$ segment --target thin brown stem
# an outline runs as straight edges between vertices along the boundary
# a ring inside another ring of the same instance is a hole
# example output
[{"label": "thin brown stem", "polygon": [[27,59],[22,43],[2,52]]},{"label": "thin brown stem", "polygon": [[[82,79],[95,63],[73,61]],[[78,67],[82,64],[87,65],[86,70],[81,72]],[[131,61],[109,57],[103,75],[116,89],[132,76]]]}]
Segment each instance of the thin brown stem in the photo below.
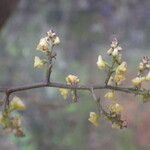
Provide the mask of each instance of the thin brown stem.
[{"label": "thin brown stem", "polygon": [[38,83],[30,85],[21,86],[5,88],[0,88],[0,92],[9,93],[9,94],[17,92],[22,91],[33,89],[46,87],[61,88],[69,89],[84,90],[90,91],[91,89],[91,87],[95,90],[107,89],[111,89],[113,90],[122,92],[127,93],[131,93],[135,94],[140,95],[146,92],[149,92],[149,90],[136,89],[131,87],[117,87],[105,85],[88,85],[90,86],[86,85],[77,85],[75,86],[61,83],[53,82],[47,83],[43,82],[39,82],[41,83]]}]

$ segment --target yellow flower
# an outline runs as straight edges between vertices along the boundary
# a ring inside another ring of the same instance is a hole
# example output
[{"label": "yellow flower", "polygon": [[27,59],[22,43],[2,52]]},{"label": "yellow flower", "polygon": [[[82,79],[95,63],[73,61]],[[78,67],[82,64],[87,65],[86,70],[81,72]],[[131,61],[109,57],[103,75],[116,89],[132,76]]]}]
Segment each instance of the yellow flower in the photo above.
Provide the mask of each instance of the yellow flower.
[{"label": "yellow flower", "polygon": [[114,79],[114,80],[118,85],[122,83],[121,82],[125,80],[125,75],[127,71],[127,63],[125,62],[123,62],[117,67],[116,72]]},{"label": "yellow flower", "polygon": [[58,45],[60,42],[60,40],[58,36],[56,36],[53,40],[53,45]]},{"label": "yellow flower", "polygon": [[110,100],[116,100],[116,96],[114,91],[110,91],[106,93],[104,97]]},{"label": "yellow flower", "polygon": [[80,81],[78,77],[74,75],[68,75],[66,78],[66,80],[67,84],[71,85],[75,85],[79,83],[79,81]]},{"label": "yellow flower", "polygon": [[88,119],[90,122],[96,126],[99,126],[99,122],[100,116],[94,112],[90,112],[90,118]]},{"label": "yellow flower", "polygon": [[116,74],[122,74],[122,75],[126,73],[127,71],[127,63],[126,62],[122,62],[117,68],[116,70]]},{"label": "yellow flower", "polygon": [[121,74],[116,74],[114,78],[114,81],[118,84],[116,85],[120,85],[122,81],[126,80],[125,79],[125,76]]},{"label": "yellow flower", "polygon": [[46,36],[45,38],[41,38],[39,44],[37,46],[37,50],[39,50],[43,52],[45,52],[49,51],[49,44]]},{"label": "yellow flower", "polygon": [[19,97],[15,96],[10,103],[10,109],[11,111],[16,110],[25,110],[26,108],[26,106],[25,105]]},{"label": "yellow flower", "polygon": [[34,61],[34,68],[42,68],[44,65],[45,64],[44,61],[39,58],[40,57],[35,56]]},{"label": "yellow flower", "polygon": [[54,45],[58,45],[60,43],[60,39],[59,38],[54,31],[50,30],[47,32],[48,39],[51,40],[53,46]]},{"label": "yellow flower", "polygon": [[105,61],[103,60],[101,55],[100,54],[97,61],[97,65],[99,69],[106,69],[107,65]]},{"label": "yellow flower", "polygon": [[145,78],[145,81],[150,81],[150,70],[149,72]]},{"label": "yellow flower", "polygon": [[69,92],[69,90],[67,89],[59,89],[60,93],[63,97],[65,99],[67,99]]},{"label": "yellow flower", "polygon": [[136,87],[141,87],[142,82],[145,81],[145,77],[137,77],[132,80],[132,84]]},{"label": "yellow flower", "polygon": [[118,46],[115,48],[114,49],[112,53],[112,56],[116,57],[117,55],[118,57],[119,53],[122,49],[122,48]]},{"label": "yellow flower", "polygon": [[123,111],[123,108],[120,104],[116,103],[111,105],[110,104],[109,110],[113,113],[119,114],[120,113]]}]

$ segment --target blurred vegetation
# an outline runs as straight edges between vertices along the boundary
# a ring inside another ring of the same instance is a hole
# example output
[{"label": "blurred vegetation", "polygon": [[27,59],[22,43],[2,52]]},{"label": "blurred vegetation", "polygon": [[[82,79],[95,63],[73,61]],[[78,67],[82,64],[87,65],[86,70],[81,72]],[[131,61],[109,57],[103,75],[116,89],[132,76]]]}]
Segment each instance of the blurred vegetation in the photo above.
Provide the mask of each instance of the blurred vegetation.
[{"label": "blurred vegetation", "polygon": [[[83,83],[92,83],[103,82],[104,74],[97,71],[96,63],[98,54],[104,54],[104,52],[109,46],[111,38],[114,34],[118,36],[124,49],[124,56],[131,66],[129,76],[129,80],[134,76],[135,66],[140,57],[144,55],[149,55],[149,49],[150,45],[149,38],[150,22],[149,17],[150,13],[149,9],[150,5],[150,0],[143,1],[139,0],[121,0],[117,1],[113,0],[71,0],[35,0],[21,0],[13,15],[9,20],[1,32],[0,37],[0,44],[1,48],[0,55],[0,86],[20,85],[37,82],[42,80],[44,75],[44,70],[40,71],[33,69],[33,57],[38,53],[35,49],[40,38],[44,35],[46,31],[52,28],[60,35],[61,45],[56,50],[57,54],[57,58],[52,75],[53,81],[65,82],[65,76],[70,73],[77,74]],[[71,101],[64,101],[56,89],[38,89],[25,92],[17,93],[17,95],[23,98],[29,109],[23,113],[26,136],[25,138],[20,139],[6,135],[1,136],[0,141],[0,149],[5,150],[39,150],[43,149],[62,150],[90,149],[95,150],[101,149],[110,150],[150,150],[149,140],[150,136],[150,121],[146,121],[150,112],[148,106],[137,106],[138,102],[128,103],[135,98],[120,94],[119,96],[125,107],[125,115],[129,121],[129,128],[122,131],[112,130],[108,124],[103,121],[98,129],[94,127],[87,121],[89,112],[96,109],[88,93],[80,93],[80,102],[72,105]],[[103,94],[105,91],[99,92],[96,94]],[[130,83],[127,80],[126,84]]]}]

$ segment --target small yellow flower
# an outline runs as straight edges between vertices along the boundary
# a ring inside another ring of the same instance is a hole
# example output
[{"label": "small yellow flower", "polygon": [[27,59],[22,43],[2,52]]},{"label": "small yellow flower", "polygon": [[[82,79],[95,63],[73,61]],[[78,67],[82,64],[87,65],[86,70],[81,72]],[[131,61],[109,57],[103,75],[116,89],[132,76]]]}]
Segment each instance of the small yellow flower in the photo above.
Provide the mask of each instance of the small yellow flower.
[{"label": "small yellow flower", "polygon": [[25,110],[26,108],[26,106],[25,105],[19,97],[15,96],[10,103],[10,108],[11,112],[13,110]]},{"label": "small yellow flower", "polygon": [[117,85],[121,84],[121,82],[125,80],[125,75],[127,71],[127,63],[125,62],[123,62],[117,67],[116,72],[114,79],[114,80],[117,84]]},{"label": "small yellow flower", "polygon": [[98,125],[99,127],[99,122],[100,116],[94,112],[90,112],[90,118],[88,119],[91,123],[97,127]]},{"label": "small yellow flower", "polygon": [[79,81],[80,81],[78,77],[74,75],[68,75],[66,78],[66,80],[67,84],[71,85],[75,85],[79,83]]},{"label": "small yellow flower", "polygon": [[110,100],[116,100],[116,96],[114,91],[110,91],[106,93],[104,97]]},{"label": "small yellow flower", "polygon": [[113,113],[119,114],[120,113],[123,111],[123,107],[119,104],[117,103],[113,103],[115,104],[110,105],[109,110]]},{"label": "small yellow flower", "polygon": [[114,77],[114,81],[115,81],[117,85],[120,85],[122,81],[126,80],[125,79],[125,76],[120,74],[116,74]]},{"label": "small yellow flower", "polygon": [[149,72],[145,78],[145,81],[150,81],[150,70]]},{"label": "small yellow flower", "polygon": [[141,87],[142,82],[145,81],[145,77],[137,77],[132,80],[132,84],[136,87]]},{"label": "small yellow flower", "polygon": [[64,99],[68,99],[67,98],[69,94],[69,90],[67,89],[59,89],[60,93],[63,97]]},{"label": "small yellow flower", "polygon": [[47,32],[48,39],[51,40],[53,46],[54,45],[58,45],[60,43],[60,39],[59,38],[54,31],[50,30]]},{"label": "small yellow flower", "polygon": [[60,44],[60,40],[58,36],[56,36],[53,40],[53,45],[57,45]]},{"label": "small yellow flower", "polygon": [[122,62],[117,68],[116,70],[116,74],[125,74],[127,71],[127,63],[126,62]]},{"label": "small yellow flower", "polygon": [[40,57],[35,56],[34,61],[34,68],[42,68],[44,65],[45,64],[44,61],[39,58]]},{"label": "small yellow flower", "polygon": [[122,49],[122,48],[118,46],[115,48],[114,49],[112,53],[112,56],[116,57],[116,55],[117,57]]},{"label": "small yellow flower", "polygon": [[106,69],[107,65],[105,61],[103,60],[101,55],[98,56],[97,65],[99,69]]},{"label": "small yellow flower", "polygon": [[44,52],[50,51],[49,50],[49,44],[46,36],[45,38],[41,38],[39,44],[37,46],[37,50]]}]

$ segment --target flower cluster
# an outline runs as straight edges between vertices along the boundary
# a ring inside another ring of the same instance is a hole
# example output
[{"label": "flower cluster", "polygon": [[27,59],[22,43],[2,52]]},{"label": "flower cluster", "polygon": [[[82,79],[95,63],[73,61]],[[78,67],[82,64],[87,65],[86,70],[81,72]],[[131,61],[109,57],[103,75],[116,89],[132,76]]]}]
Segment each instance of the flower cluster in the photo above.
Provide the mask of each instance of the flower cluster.
[{"label": "flower cluster", "polygon": [[[23,137],[24,133],[22,128],[22,124],[20,116],[16,116],[16,112],[25,110],[26,106],[20,98],[15,96],[10,102],[10,98],[9,100],[11,94],[17,91],[28,90],[33,88],[46,87],[52,87],[59,88],[59,92],[64,97],[62,98],[67,99],[70,95],[73,100],[73,102],[77,102],[79,98],[78,97],[78,90],[84,90],[89,91],[93,98],[98,108],[98,112],[90,112],[88,120],[91,123],[95,126],[99,126],[100,119],[103,115],[110,123],[111,121],[112,128],[121,129],[127,127],[127,122],[124,120],[122,120],[122,116],[123,106],[118,102],[117,95],[116,91],[121,91],[123,92],[136,94],[142,96],[144,102],[150,101],[150,91],[142,88],[142,82],[150,82],[150,59],[146,56],[142,59],[138,67],[138,72],[136,77],[132,81],[134,88],[125,88],[120,86],[126,78],[126,74],[128,69],[127,67],[127,63],[123,60],[122,55],[123,50],[119,45],[119,41],[115,38],[113,39],[109,49],[108,49],[107,53],[111,61],[107,61],[100,55],[98,56],[97,65],[98,69],[105,71],[106,73],[105,85],[102,86],[96,85],[91,86],[79,85],[80,83],[78,76],[70,74],[65,78],[66,84],[51,82],[51,74],[53,65],[53,61],[56,57],[56,52],[52,49],[61,42],[55,31],[49,30],[45,37],[41,38],[37,46],[37,50],[44,53],[46,55],[46,59],[42,59],[35,55],[34,62],[34,68],[41,68],[46,67],[46,79],[42,82],[37,84],[12,88],[5,88],[0,91],[5,93],[6,97],[5,96],[4,111],[0,115],[0,125],[6,130],[14,133],[18,137]],[[94,91],[96,89],[105,89],[109,90],[105,93],[104,98],[110,102],[103,108],[100,97],[98,99]]]},{"label": "flower cluster", "polygon": [[[64,88],[60,89],[59,90],[61,95],[62,95],[64,99],[67,99],[67,96],[68,98],[70,91],[72,95],[72,100],[73,98],[74,102],[77,102],[78,97],[77,96],[77,91],[76,90],[62,89]],[[71,74],[66,77],[66,81],[68,85],[77,86],[80,81],[78,77],[74,75]]]},{"label": "flower cluster", "polygon": [[[37,50],[41,51],[42,52],[46,53],[46,54],[50,60],[53,56],[52,55],[53,47],[59,44],[60,43],[60,39],[59,38],[54,31],[50,30],[47,32],[47,33],[46,37],[41,38],[37,46]],[[34,61],[34,68],[42,68],[49,62],[45,59],[42,59],[37,56],[35,56]]]},{"label": "flower cluster", "polygon": [[[101,55],[98,56],[98,58],[97,65],[99,69],[104,70],[107,72],[107,79],[106,77],[105,84],[108,86],[117,86],[121,84],[125,79],[125,78],[127,71],[127,64],[122,58],[122,49],[119,45],[118,40],[115,38],[114,38],[111,43],[110,48],[107,52],[107,53],[111,58],[111,63],[107,62],[103,59]],[[121,112],[123,111],[123,107],[117,102],[117,98],[116,93],[114,90],[111,90],[107,92],[104,97],[107,99],[112,101],[112,104],[108,107],[109,113],[107,113],[109,119],[112,123],[112,127],[122,128],[123,126],[124,121],[121,120]],[[117,120],[115,123],[115,119]]]},{"label": "flower cluster", "polygon": [[[145,55],[139,64],[138,68],[138,72],[137,77],[135,77],[132,81],[132,82],[134,86],[134,87],[139,88],[141,88],[143,82],[150,82],[150,59],[146,56]],[[145,76],[146,71],[147,73]]]},{"label": "flower cluster", "polygon": [[[142,88],[142,83],[146,82],[150,82],[150,58],[146,56],[144,56],[139,64],[138,69],[137,78],[136,76],[133,80],[132,78],[132,83],[135,88],[140,89]],[[148,91],[147,91],[143,93],[142,96],[143,102],[149,102],[150,100],[150,92]]]},{"label": "flower cluster", "polygon": [[107,81],[107,85],[111,85],[111,86],[115,85],[119,85],[125,80],[125,76],[127,71],[127,63],[124,61],[122,61],[122,48],[120,47],[118,42],[116,38],[114,38],[111,44],[111,48],[107,51],[107,54],[111,57],[112,61],[112,63],[111,64],[107,62],[103,59],[101,55],[98,56],[98,59],[97,64],[98,68],[102,70],[102,69],[107,71],[108,76]]},{"label": "flower cluster", "polygon": [[16,111],[22,111],[26,109],[26,107],[22,100],[18,97],[15,96],[11,101],[8,108],[0,115],[0,124],[4,129],[7,133],[8,132],[16,134],[14,135],[18,137],[23,137],[25,135],[23,130],[22,127],[21,118],[22,117],[18,116],[15,115]]}]

